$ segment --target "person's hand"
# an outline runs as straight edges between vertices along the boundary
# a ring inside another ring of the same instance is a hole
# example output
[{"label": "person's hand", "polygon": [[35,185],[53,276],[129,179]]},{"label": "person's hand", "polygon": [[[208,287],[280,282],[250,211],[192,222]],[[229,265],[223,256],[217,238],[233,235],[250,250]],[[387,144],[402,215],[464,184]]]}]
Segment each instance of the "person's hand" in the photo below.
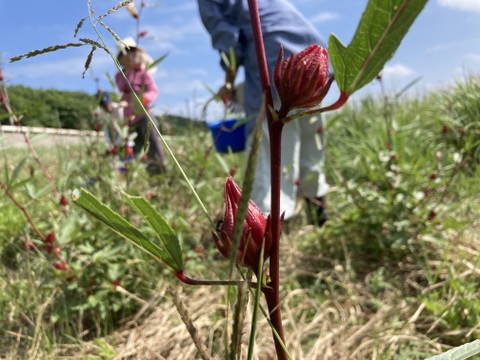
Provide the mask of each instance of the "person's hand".
[{"label": "person's hand", "polygon": [[124,100],[122,100],[119,102],[119,106],[122,107],[126,107],[128,106],[128,102]]},{"label": "person's hand", "polygon": [[148,98],[144,96],[142,96],[142,103],[144,107],[148,107],[150,106],[150,102]]},{"label": "person's hand", "polygon": [[229,83],[224,85],[218,90],[218,91],[216,95],[218,97],[226,104],[230,103],[232,101],[233,93],[233,85]]}]

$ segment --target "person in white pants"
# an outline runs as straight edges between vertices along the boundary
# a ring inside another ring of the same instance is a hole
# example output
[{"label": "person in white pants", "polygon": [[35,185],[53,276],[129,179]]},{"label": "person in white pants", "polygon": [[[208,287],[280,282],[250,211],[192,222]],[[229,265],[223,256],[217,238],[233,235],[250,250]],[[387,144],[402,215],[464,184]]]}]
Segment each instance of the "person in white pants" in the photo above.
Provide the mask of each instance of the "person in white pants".
[{"label": "person in white pants", "polygon": [[[309,207],[309,213],[312,222],[322,226],[326,219],[326,215],[324,211],[325,203],[325,196],[328,191],[328,187],[323,170],[324,153],[323,149],[324,143],[323,120],[320,116],[297,119],[285,125],[283,129],[282,140],[282,150],[281,157],[282,161],[281,194],[281,212],[285,211],[285,220],[295,216],[296,203],[298,198],[305,198]],[[254,186],[251,198],[264,213],[270,213],[270,153],[267,121],[263,121],[262,128],[262,138],[258,163],[256,169]]]},{"label": "person in white pants", "polygon": [[[197,0],[201,19],[212,40],[212,46],[221,53],[228,55],[234,51],[236,68],[224,62],[222,56],[220,62],[225,71],[225,85],[221,87],[217,94],[221,99],[231,99],[233,95],[234,85],[238,67],[243,66],[245,71],[245,84],[244,88],[245,110],[248,121],[247,129],[252,131],[262,103],[262,90],[250,20],[247,0]],[[323,146],[323,126],[321,117],[297,119],[285,125],[283,131],[282,151],[281,210],[287,219],[294,215],[297,197],[305,198],[313,214],[313,221],[321,226],[326,220],[324,210],[324,197],[329,189],[322,170],[324,157]],[[271,75],[281,47],[283,46],[285,58],[301,51],[309,45],[316,43],[326,48],[325,43],[315,28],[286,0],[258,0],[258,7],[262,29],[268,68]],[[270,212],[270,160],[267,124],[264,120],[262,142],[258,164],[256,170],[252,199],[266,215]],[[272,84],[272,93],[275,99],[275,90]]]}]

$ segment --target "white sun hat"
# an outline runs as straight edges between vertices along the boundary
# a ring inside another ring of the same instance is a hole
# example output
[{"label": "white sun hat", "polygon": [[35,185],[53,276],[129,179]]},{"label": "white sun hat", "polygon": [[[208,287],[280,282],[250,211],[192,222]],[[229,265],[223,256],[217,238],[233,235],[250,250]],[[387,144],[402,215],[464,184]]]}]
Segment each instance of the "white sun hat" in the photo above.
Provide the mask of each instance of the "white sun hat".
[{"label": "white sun hat", "polygon": [[120,41],[117,41],[117,50],[118,48],[117,59],[120,53],[125,54],[128,50],[132,49],[136,49],[140,50],[142,62],[145,67],[149,72],[153,74],[157,71],[157,66],[150,67],[154,62],[153,58],[147,54],[145,50],[137,44],[134,38],[129,36]]}]

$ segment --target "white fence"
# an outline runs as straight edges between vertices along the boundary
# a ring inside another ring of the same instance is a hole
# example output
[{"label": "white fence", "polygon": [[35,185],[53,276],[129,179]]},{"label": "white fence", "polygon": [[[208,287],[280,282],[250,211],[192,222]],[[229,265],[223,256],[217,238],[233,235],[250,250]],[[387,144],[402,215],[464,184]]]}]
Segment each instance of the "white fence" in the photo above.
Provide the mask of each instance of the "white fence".
[{"label": "white fence", "polygon": [[26,147],[25,138],[25,134],[27,134],[31,142],[36,146],[66,145],[79,144],[86,140],[101,139],[103,140],[103,133],[99,132],[83,130],[64,129],[33,127],[27,127],[4,125],[0,125],[0,147]]}]

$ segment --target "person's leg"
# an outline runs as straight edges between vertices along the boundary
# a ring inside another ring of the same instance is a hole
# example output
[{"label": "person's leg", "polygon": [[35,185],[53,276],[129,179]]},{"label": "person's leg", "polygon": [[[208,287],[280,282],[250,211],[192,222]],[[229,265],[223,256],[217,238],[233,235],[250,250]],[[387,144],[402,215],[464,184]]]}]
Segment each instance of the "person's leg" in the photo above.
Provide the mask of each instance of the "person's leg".
[{"label": "person's leg", "polygon": [[147,139],[147,133],[150,132],[148,140],[147,157],[147,171],[150,175],[154,175],[162,173],[166,171],[166,160],[160,142],[158,135],[152,127],[148,131],[149,124],[149,119],[146,117],[138,122],[133,130],[138,134],[134,140],[134,152],[135,156],[141,155],[145,147]]},{"label": "person's leg", "polygon": [[[296,180],[299,176],[300,134],[298,126],[295,122],[284,125],[282,137],[282,148],[281,152],[282,160],[281,164],[282,168],[281,179],[281,213],[285,212],[285,219],[291,218],[295,214],[296,199],[297,193]],[[262,141],[260,147],[260,152],[255,174],[255,179],[251,198],[265,214],[269,214],[271,210],[270,171],[270,153],[268,131],[268,126],[265,120],[262,127]]]},{"label": "person's leg", "polygon": [[146,118],[141,120],[137,123],[131,128],[131,132],[135,132],[137,134],[135,138],[134,139],[134,144],[133,149],[134,151],[134,155],[137,156],[142,153],[145,145],[146,133],[147,131],[146,124],[148,120]]},{"label": "person's leg", "polygon": [[328,186],[323,169],[325,140],[324,131],[324,122],[320,115],[309,118],[305,118],[294,120],[299,122],[301,137],[300,166],[299,190],[299,195],[305,198],[308,206],[307,211],[310,218],[311,222],[320,226],[327,220],[325,212],[325,196],[328,190]]},{"label": "person's leg", "polygon": [[[148,160],[147,169],[150,175],[160,174],[166,171],[166,159],[160,141],[160,139],[154,128],[152,127],[150,132],[149,141],[149,145],[147,155]],[[154,118],[155,125],[158,127],[158,124]]]}]

